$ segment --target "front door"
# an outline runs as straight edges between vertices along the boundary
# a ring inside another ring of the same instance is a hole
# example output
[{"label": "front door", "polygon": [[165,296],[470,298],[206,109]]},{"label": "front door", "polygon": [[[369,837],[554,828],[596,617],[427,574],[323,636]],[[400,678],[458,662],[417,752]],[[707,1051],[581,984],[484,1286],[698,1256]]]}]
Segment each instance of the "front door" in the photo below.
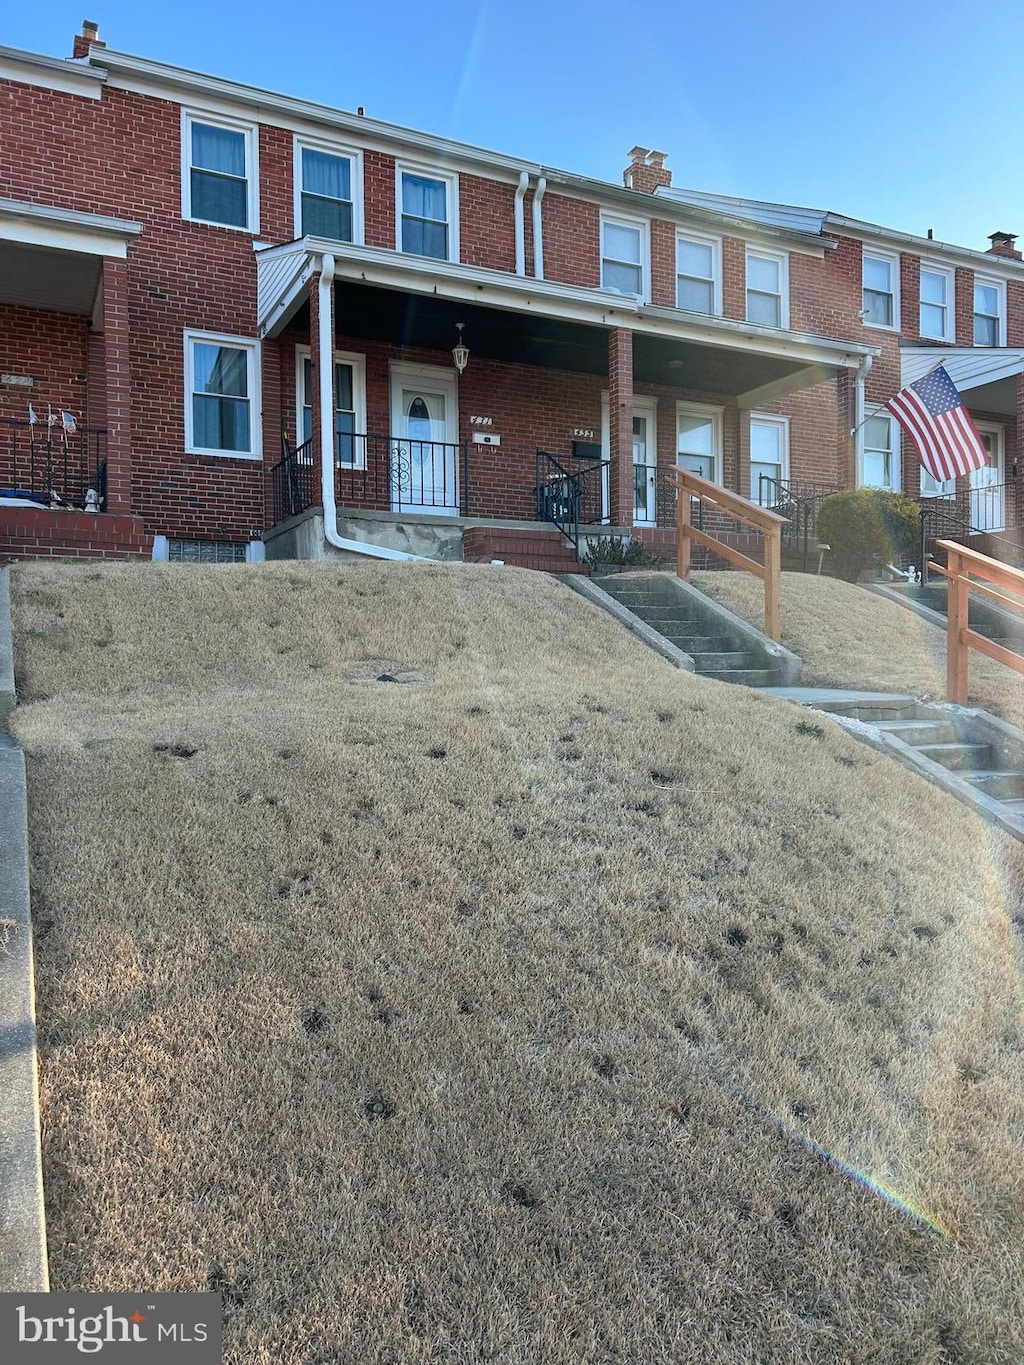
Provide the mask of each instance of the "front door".
[{"label": "front door", "polygon": [[998,531],[1005,527],[1005,481],[1004,428],[996,424],[977,423],[977,430],[990,461],[987,465],[972,471],[970,478],[971,494],[971,525],[981,531]]},{"label": "front door", "polygon": [[455,376],[448,370],[424,366],[404,366],[395,364],[391,374],[391,414],[390,479],[392,507],[395,511],[457,515],[460,508],[459,494],[457,392]]}]

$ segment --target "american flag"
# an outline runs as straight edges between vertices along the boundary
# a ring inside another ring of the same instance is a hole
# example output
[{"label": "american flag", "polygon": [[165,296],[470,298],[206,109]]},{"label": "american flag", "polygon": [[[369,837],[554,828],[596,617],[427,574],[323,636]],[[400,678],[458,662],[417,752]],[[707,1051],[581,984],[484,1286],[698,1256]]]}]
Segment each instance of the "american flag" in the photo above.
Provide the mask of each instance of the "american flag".
[{"label": "american flag", "polygon": [[925,376],[904,388],[885,405],[896,417],[912,441],[922,465],[937,481],[944,482],[969,473],[988,464],[988,458],[973,421],[963,404],[957,389],[944,367],[940,365]]}]

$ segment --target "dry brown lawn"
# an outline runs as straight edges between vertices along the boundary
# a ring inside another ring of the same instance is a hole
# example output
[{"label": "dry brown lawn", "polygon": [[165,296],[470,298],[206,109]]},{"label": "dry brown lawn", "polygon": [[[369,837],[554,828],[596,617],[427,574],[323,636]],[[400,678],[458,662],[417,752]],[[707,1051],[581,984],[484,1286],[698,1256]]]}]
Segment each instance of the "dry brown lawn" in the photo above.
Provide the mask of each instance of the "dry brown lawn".
[{"label": "dry brown lawn", "polygon": [[[857,586],[832,578],[789,572],[782,574],[782,642],[803,658],[803,686],[831,686],[912,694],[921,698],[944,700],[946,677],[946,632],[911,611]],[[1024,677],[972,650],[969,661],[969,703],[986,709],[1024,727]],[[706,572],[693,574],[693,584],[759,627],[763,627],[763,586],[751,575],[738,572]]]},{"label": "dry brown lawn", "polygon": [[23,565],[14,574],[20,707],[14,725],[29,758],[45,1163],[52,1282],[57,1290],[219,1288],[231,1365],[395,1365],[489,1360],[511,1365],[701,1362],[1018,1362],[1023,1358],[1021,950],[1012,925],[1024,888],[1021,848],[896,764],[782,702],[676,672],[555,581],[525,571],[480,567],[275,564],[257,567]]}]

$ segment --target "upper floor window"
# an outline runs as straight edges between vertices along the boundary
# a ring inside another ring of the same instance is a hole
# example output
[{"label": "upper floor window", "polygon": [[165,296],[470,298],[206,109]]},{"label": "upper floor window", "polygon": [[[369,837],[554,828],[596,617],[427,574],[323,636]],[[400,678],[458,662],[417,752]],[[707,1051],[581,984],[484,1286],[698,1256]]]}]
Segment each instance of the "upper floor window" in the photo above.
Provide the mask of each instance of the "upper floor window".
[{"label": "upper floor window", "polygon": [[780,328],[788,327],[788,259],[786,255],[748,247],[746,254],[746,317],[748,322]]},{"label": "upper floor window", "polygon": [[645,298],[647,293],[646,285],[648,249],[647,224],[634,220],[602,215],[601,226],[601,288]]},{"label": "upper floor window", "polygon": [[973,338],[975,346],[997,346],[1005,344],[1005,286],[1002,281],[980,279],[976,275],[974,285],[973,324]]},{"label": "upper floor window", "polygon": [[721,314],[721,244],[719,239],[678,234],[676,241],[676,308],[707,314]]},{"label": "upper floor window", "polygon": [[898,279],[899,275],[899,262],[897,256],[879,252],[865,250],[863,254],[862,271],[862,303],[861,320],[868,326],[898,329],[900,324]]},{"label": "upper floor window", "polygon": [[250,125],[183,111],[182,197],[184,218],[254,231],[258,221],[258,177],[256,159],[256,127]]},{"label": "upper floor window", "polygon": [[344,242],[357,242],[361,240],[360,203],[360,161],[358,153],[296,139],[294,151],[295,165],[295,219],[297,236],[313,235]]},{"label": "upper floor window", "polygon": [[186,404],[185,419],[186,450],[190,453],[262,459],[258,415],[258,343],[251,340],[208,333],[185,331]]},{"label": "upper floor window", "polygon": [[457,178],[453,175],[440,175],[423,170],[398,167],[398,249],[405,253],[446,261],[457,261],[459,257],[457,233]]},{"label": "upper floor window", "polygon": [[920,335],[924,338],[946,341],[955,340],[954,323],[954,272],[945,268],[922,265],[920,277]]}]

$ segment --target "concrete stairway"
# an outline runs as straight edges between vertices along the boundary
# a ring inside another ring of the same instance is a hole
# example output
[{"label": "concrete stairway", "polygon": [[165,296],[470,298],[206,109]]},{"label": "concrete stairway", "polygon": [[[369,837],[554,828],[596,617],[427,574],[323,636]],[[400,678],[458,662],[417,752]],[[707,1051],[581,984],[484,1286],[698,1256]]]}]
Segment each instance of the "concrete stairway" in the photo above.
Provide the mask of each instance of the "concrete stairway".
[{"label": "concrete stairway", "polygon": [[[1004,610],[994,603],[973,594],[969,597],[968,614],[970,629],[1016,652],[1024,651],[1024,623],[1010,611]],[[885,594],[913,608],[924,608],[936,617],[935,624],[946,626],[947,588],[944,582],[925,585],[890,586]]]},{"label": "concrete stairway", "polygon": [[922,703],[906,697],[844,698],[821,698],[804,702],[825,713],[861,723],[877,735],[885,749],[960,798],[977,807],[1019,837],[1024,837],[1024,733],[988,714],[950,705]]},{"label": "concrete stairway", "polygon": [[661,573],[609,574],[597,578],[596,585],[651,629],[693,660],[696,672],[702,676],[754,687],[772,687],[794,680],[792,667],[787,668],[778,649],[753,629],[671,575]]}]

